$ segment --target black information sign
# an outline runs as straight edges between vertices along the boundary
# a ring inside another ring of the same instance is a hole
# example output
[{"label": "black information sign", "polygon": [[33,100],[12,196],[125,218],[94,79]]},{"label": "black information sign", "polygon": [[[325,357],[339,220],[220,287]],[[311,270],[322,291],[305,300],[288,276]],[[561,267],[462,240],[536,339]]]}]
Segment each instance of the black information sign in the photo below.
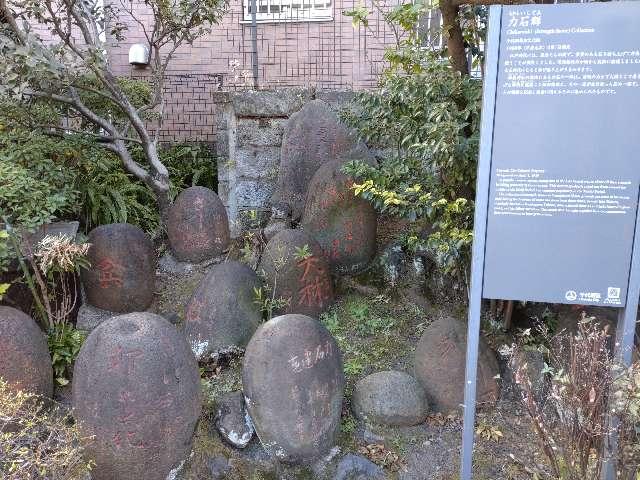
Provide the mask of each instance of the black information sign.
[{"label": "black information sign", "polygon": [[573,5],[526,5],[503,7],[502,13],[495,106],[483,297],[613,306],[625,306],[640,179],[640,7],[635,3],[596,3],[586,8]]},{"label": "black information sign", "polygon": [[[631,361],[640,292],[640,224],[637,217],[640,176],[640,1],[583,4],[491,6],[490,10],[486,54],[480,150],[478,168],[465,381],[463,440],[460,479],[471,480],[478,351],[483,298],[491,298],[619,307],[615,357],[618,362],[629,365]],[[607,457],[601,478],[615,480],[616,436],[611,432],[605,442]]]}]

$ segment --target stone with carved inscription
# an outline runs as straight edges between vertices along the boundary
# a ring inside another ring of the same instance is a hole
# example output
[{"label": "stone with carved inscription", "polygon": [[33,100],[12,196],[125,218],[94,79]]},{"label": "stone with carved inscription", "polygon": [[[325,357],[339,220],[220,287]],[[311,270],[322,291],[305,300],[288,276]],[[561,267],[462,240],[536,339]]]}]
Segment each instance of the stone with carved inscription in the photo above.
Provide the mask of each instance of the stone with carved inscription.
[{"label": "stone with carved inscription", "polygon": [[354,274],[365,270],[376,254],[377,215],[374,208],[370,202],[354,195],[352,179],[341,172],[341,162],[333,162],[322,166],[313,177],[310,184],[301,227],[318,241],[328,260],[334,273],[343,274]]},{"label": "stone with carved inscription", "polygon": [[356,417],[370,424],[397,426],[410,426],[419,424],[425,420],[428,412],[428,405],[424,391],[415,378],[406,373],[398,371],[382,371],[370,375],[358,381],[355,387],[351,406]]},{"label": "stone with carved inscription", "polygon": [[329,265],[319,244],[309,235],[305,231],[288,229],[277,233],[267,244],[258,267],[258,272],[263,275],[271,290],[271,294],[277,299],[281,299],[287,302],[284,306],[275,310],[273,314],[295,313],[307,315],[316,318],[329,307],[334,300],[333,283]]},{"label": "stone with carved inscription", "polygon": [[185,308],[184,333],[197,359],[204,359],[228,347],[245,347],[262,321],[261,307],[256,301],[256,291],[262,287],[262,283],[254,271],[246,265],[237,261],[228,261],[214,266],[199,284]]},{"label": "stone with carved inscription", "polygon": [[124,223],[101,225],[90,232],[88,241],[91,245],[88,254],[89,268],[82,270],[82,279],[88,303],[103,310],[122,313],[146,310],[152,304],[155,286],[155,254],[151,240],[141,229],[136,226]]},{"label": "stone with carved inscription", "polygon": [[86,339],[75,363],[72,388],[72,399],[74,414],[84,436],[93,438],[85,443],[85,456],[96,463],[91,473],[93,480],[165,480],[170,471],[180,465],[190,451],[193,434],[201,411],[201,395],[198,365],[186,341],[168,321],[155,314],[144,312],[116,316],[99,325]]},{"label": "stone with carved inscription", "polygon": [[[447,413],[454,411],[460,413],[464,395],[466,344],[467,327],[465,323],[450,317],[445,317],[436,320],[426,328],[416,348],[414,359],[414,371],[415,375],[427,394],[428,399],[433,409],[440,412]],[[499,366],[495,353],[490,349],[485,340],[481,337],[479,348],[477,388],[477,400],[480,407],[490,405],[496,402],[499,396],[500,390],[498,382]]]},{"label": "stone with carved inscription", "polygon": [[254,425],[258,438],[267,452],[281,461],[288,463],[306,463],[325,455],[335,444],[340,422],[345,381],[341,353],[335,340],[324,326],[314,319],[304,315],[289,314],[276,317],[261,326],[248,344],[244,358],[243,373],[243,387],[246,406]]},{"label": "stone with carved inscription", "polygon": [[46,338],[43,332],[33,319],[21,311],[7,306],[0,306],[0,377],[9,384],[11,388],[26,391],[47,397],[51,397],[53,393],[53,376],[52,365]]},{"label": "stone with carved inscription", "polygon": [[228,249],[230,244],[230,232],[228,218],[225,208],[217,194],[206,187],[196,186],[183,190],[176,199],[169,212],[167,224],[167,235],[171,249],[177,259],[183,262],[198,263],[218,256]]},{"label": "stone with carved inscription", "polygon": [[306,195],[311,179],[321,165],[346,156],[372,157],[367,148],[357,140],[356,135],[341,123],[326,103],[321,100],[314,100],[305,104],[302,109],[291,116],[286,126],[282,141],[280,166],[276,189],[270,203],[284,202],[290,204],[294,221],[298,221],[303,213]]}]

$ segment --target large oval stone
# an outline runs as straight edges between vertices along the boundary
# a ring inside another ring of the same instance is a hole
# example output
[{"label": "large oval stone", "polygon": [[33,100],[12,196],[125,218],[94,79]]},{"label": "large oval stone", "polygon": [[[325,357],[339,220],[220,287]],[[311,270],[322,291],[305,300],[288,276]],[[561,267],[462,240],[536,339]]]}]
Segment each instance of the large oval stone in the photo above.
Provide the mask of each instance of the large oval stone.
[{"label": "large oval stone", "polygon": [[357,382],[352,399],[352,409],[357,418],[373,424],[396,426],[410,426],[419,424],[426,419],[428,408],[424,391],[415,378],[405,373],[398,371],[384,371],[372,374]]},{"label": "large oval stone", "polygon": [[146,310],[152,302],[155,284],[155,254],[151,240],[139,227],[125,223],[101,225],[90,232],[88,241],[91,245],[88,252],[89,268],[82,270],[82,279],[89,304],[102,309],[115,312],[130,312]]},{"label": "large oval stone", "polygon": [[224,206],[216,193],[205,187],[195,186],[183,190],[176,199],[169,212],[167,227],[168,239],[172,250],[177,259],[185,262],[198,263],[220,255],[229,247],[230,239],[230,232],[227,214]]},{"label": "large oval stone", "polygon": [[271,239],[266,246],[257,271],[263,274],[275,297],[287,300],[289,304],[275,312],[276,314],[293,313],[303,314],[316,318],[334,301],[333,285],[329,265],[318,243],[304,231],[288,229],[280,232]]},{"label": "large oval stone", "polygon": [[268,452],[282,461],[290,463],[303,463],[323,455],[334,445],[340,422],[344,384],[341,354],[333,337],[319,322],[307,316],[292,314],[276,317],[262,325],[248,344],[245,355],[243,370],[243,383],[246,405],[261,443]]},{"label": "large oval stone", "polygon": [[[459,409],[463,403],[464,395],[466,347],[466,339],[467,329],[466,324],[456,319],[444,317],[435,321],[426,328],[416,348],[414,360],[415,375],[425,390],[433,409],[444,413],[448,413]],[[499,373],[499,366],[495,355],[481,337],[479,349],[477,387],[477,403],[482,404],[490,404],[495,402],[499,395],[499,386],[496,378]]]},{"label": "large oval stone", "polygon": [[351,187],[354,181],[341,172],[341,162],[335,162],[321,166],[310,183],[302,224],[304,230],[317,240],[330,263],[333,272],[340,274],[352,274],[360,272],[366,268],[375,255],[376,249],[377,215],[371,203],[355,195]]},{"label": "large oval stone", "polygon": [[53,393],[53,378],[52,365],[45,335],[33,319],[24,313],[11,307],[0,306],[0,377],[13,388],[47,397],[51,397]]},{"label": "large oval stone", "polygon": [[290,205],[294,220],[299,220],[303,212],[306,195],[311,179],[321,165],[334,160],[345,155],[362,157],[369,154],[368,150],[345,125],[340,123],[336,115],[323,100],[314,100],[305,104],[301,110],[293,114],[288,121],[284,132],[282,141],[280,166],[276,189],[272,198],[271,203],[284,202]]},{"label": "large oval stone", "polygon": [[184,330],[187,339],[196,357],[200,359],[231,346],[235,346],[244,348],[262,321],[261,307],[255,302],[255,290],[261,287],[262,283],[253,270],[244,264],[236,261],[231,261],[214,266],[197,287],[186,307]]},{"label": "large oval stone", "polygon": [[169,322],[157,315],[144,312],[116,316],[103,323],[88,336],[79,354],[74,369],[72,392],[74,413],[83,435],[95,437],[86,444],[86,457],[96,462],[91,472],[93,480],[164,480],[172,469],[182,462],[189,451],[194,430],[201,411],[200,381],[197,363],[186,341]]}]

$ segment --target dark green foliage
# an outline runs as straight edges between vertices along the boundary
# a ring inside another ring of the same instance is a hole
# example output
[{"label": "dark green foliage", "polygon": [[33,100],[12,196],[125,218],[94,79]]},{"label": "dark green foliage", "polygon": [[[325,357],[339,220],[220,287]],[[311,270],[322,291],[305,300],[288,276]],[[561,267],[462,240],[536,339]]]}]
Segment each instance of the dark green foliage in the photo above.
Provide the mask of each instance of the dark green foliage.
[{"label": "dark green foliage", "polygon": [[[439,52],[426,49],[417,31],[418,19],[425,10],[417,5],[398,5],[383,17],[399,32],[397,45],[384,53],[390,67],[382,74],[378,90],[358,93],[351,107],[343,112],[342,120],[358,131],[365,142],[383,152],[379,165],[373,166],[358,161],[348,163],[343,170],[357,179],[353,187],[354,193],[372,202],[380,212],[409,219],[413,228],[403,236],[407,247],[415,249],[429,249],[446,271],[463,278],[469,261],[472,238],[477,152],[478,154],[481,95],[481,82],[468,76],[461,76]],[[355,22],[366,24],[366,11],[349,12]]]},{"label": "dark green foliage", "polygon": [[60,385],[65,385],[69,383],[74,362],[86,337],[84,333],[67,323],[58,323],[48,333],[47,337],[49,350],[51,354],[55,381]]},{"label": "dark green foliage", "polygon": [[[148,187],[125,171],[117,157],[103,148],[88,135],[65,138],[54,135],[36,125],[51,123],[51,118],[59,113],[46,105],[32,105],[25,109],[4,102],[0,107],[0,215],[19,227],[30,229],[54,220],[79,219],[85,233],[98,225],[119,222],[131,223],[152,234],[159,231],[160,219],[154,195]],[[200,144],[181,144],[163,148],[160,152],[161,159],[170,172],[172,192],[174,197],[183,189],[196,184],[217,190],[216,161],[208,147]],[[143,101],[149,90],[140,82],[125,85],[130,97]],[[143,165],[142,153],[138,148],[132,151]],[[103,105],[103,111],[110,112],[109,105]]]}]

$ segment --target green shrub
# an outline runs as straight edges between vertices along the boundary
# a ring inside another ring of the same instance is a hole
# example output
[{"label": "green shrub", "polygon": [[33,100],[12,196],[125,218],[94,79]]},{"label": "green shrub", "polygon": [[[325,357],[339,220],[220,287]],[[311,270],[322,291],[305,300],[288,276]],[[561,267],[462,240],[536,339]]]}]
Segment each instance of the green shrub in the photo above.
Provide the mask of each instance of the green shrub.
[{"label": "green shrub", "polygon": [[[417,29],[418,21],[425,7],[419,2],[395,7],[383,17],[400,34],[396,46],[387,50],[385,56],[389,66],[382,75],[377,90],[357,93],[351,106],[343,112],[342,119],[357,131],[365,142],[383,152],[379,165],[372,166],[359,161],[348,162],[344,170],[355,178],[354,193],[370,201],[380,212],[409,219],[412,223],[412,229],[403,235],[406,246],[415,249],[429,249],[448,273],[464,278],[469,263],[472,235],[481,99],[481,82],[454,71],[441,53],[426,49]],[[366,26],[368,12],[365,8],[348,12],[355,22]]]}]

